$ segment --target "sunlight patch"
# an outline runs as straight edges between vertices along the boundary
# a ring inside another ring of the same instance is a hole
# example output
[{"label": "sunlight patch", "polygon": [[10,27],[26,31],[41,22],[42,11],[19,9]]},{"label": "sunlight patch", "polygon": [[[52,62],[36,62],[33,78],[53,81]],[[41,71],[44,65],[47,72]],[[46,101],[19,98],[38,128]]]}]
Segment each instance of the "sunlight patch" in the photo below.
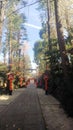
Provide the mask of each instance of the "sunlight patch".
[{"label": "sunlight patch", "polygon": [[3,95],[1,97],[0,95],[0,100],[8,100],[9,98],[9,96]]}]

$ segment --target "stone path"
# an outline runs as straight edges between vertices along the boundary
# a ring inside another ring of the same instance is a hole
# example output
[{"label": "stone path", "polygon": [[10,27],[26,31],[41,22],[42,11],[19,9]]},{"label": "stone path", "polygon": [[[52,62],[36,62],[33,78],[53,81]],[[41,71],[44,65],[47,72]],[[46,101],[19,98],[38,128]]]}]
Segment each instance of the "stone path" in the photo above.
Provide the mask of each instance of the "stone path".
[{"label": "stone path", "polygon": [[45,93],[43,89],[37,89],[38,94],[41,108],[42,109],[43,117],[44,118],[47,130],[73,130],[73,118],[67,117],[67,116],[64,111],[60,106],[59,100],[58,102],[54,97],[53,97],[50,95],[45,95]]},{"label": "stone path", "polygon": [[0,96],[0,130],[73,130],[73,118],[67,117],[67,116],[64,111],[60,106],[60,104],[55,98],[50,95],[45,95],[45,91],[42,89],[38,89],[34,86],[33,85],[29,85],[27,88],[23,89],[18,89],[14,91],[12,96],[7,95],[7,96],[4,95]]},{"label": "stone path", "polygon": [[[38,96],[36,90],[36,88],[34,87],[31,88],[29,87],[25,89],[21,92],[22,91],[18,91],[22,94],[16,94],[18,95],[15,99],[14,97],[12,101],[11,99],[11,103],[9,100],[9,103],[5,105],[5,106],[3,110],[0,114],[0,130],[45,130],[45,125],[42,115],[39,102],[38,100]],[[0,106],[2,106],[1,104]]]}]

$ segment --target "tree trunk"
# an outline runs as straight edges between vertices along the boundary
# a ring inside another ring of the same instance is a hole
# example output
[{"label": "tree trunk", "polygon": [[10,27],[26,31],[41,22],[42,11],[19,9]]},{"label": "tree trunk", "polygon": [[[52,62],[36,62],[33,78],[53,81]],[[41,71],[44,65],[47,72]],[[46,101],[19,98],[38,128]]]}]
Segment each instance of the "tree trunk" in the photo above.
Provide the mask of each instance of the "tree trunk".
[{"label": "tree trunk", "polygon": [[[8,61],[9,59],[8,63],[9,65],[8,70],[11,71],[12,67],[12,45],[11,32],[11,26],[9,29],[9,57]],[[9,24],[11,24],[11,20],[10,23]],[[11,25],[9,25],[9,26],[10,26]]]},{"label": "tree trunk", "polygon": [[48,27],[48,38],[49,46],[49,50],[51,50],[52,49],[50,37],[50,0],[47,0],[47,15],[48,19],[47,23]]},{"label": "tree trunk", "polygon": [[51,54],[52,50],[51,38],[50,31],[50,12],[51,14],[50,10],[51,4],[50,5],[50,0],[47,0],[47,18],[48,16],[47,21],[48,34],[48,38],[49,50],[51,56],[50,61],[50,65],[51,63],[50,67],[52,68],[52,52]]},{"label": "tree trunk", "polygon": [[2,35],[2,1],[0,1],[0,50],[1,48],[1,41],[2,37],[1,39]]},{"label": "tree trunk", "polygon": [[63,33],[62,26],[59,14],[59,9],[58,4],[59,4],[58,0],[54,0],[55,12],[56,25],[57,33],[58,41],[60,53],[62,61],[62,65],[64,77],[66,79],[68,76],[68,69],[67,71],[69,63],[68,57],[66,53],[65,43]]}]

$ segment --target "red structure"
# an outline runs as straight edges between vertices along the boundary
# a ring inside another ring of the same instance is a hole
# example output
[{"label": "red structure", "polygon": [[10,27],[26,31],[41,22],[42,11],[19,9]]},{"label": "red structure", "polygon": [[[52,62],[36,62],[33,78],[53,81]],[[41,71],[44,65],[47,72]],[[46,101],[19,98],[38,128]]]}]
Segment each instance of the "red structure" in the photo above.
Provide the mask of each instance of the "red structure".
[{"label": "red structure", "polygon": [[23,78],[21,76],[19,79],[19,84],[21,88],[23,85]]},{"label": "red structure", "polygon": [[38,84],[37,79],[34,79],[34,81],[37,88]]},{"label": "red structure", "polygon": [[14,78],[13,74],[9,74],[8,77],[8,81],[9,85],[8,83],[9,89],[9,95],[12,95],[13,88],[13,84],[12,83]]},{"label": "red structure", "polygon": [[47,95],[48,93],[48,83],[49,77],[46,73],[44,76],[45,86],[45,91]]}]

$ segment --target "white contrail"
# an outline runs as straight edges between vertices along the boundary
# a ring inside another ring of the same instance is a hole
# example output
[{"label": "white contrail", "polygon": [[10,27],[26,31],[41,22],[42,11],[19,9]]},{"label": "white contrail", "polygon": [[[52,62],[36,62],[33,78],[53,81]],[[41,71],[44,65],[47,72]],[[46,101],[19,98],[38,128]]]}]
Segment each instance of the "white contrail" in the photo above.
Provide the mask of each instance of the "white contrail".
[{"label": "white contrail", "polygon": [[42,28],[40,27],[32,24],[26,23],[24,23],[24,25],[35,28],[39,30]]}]

